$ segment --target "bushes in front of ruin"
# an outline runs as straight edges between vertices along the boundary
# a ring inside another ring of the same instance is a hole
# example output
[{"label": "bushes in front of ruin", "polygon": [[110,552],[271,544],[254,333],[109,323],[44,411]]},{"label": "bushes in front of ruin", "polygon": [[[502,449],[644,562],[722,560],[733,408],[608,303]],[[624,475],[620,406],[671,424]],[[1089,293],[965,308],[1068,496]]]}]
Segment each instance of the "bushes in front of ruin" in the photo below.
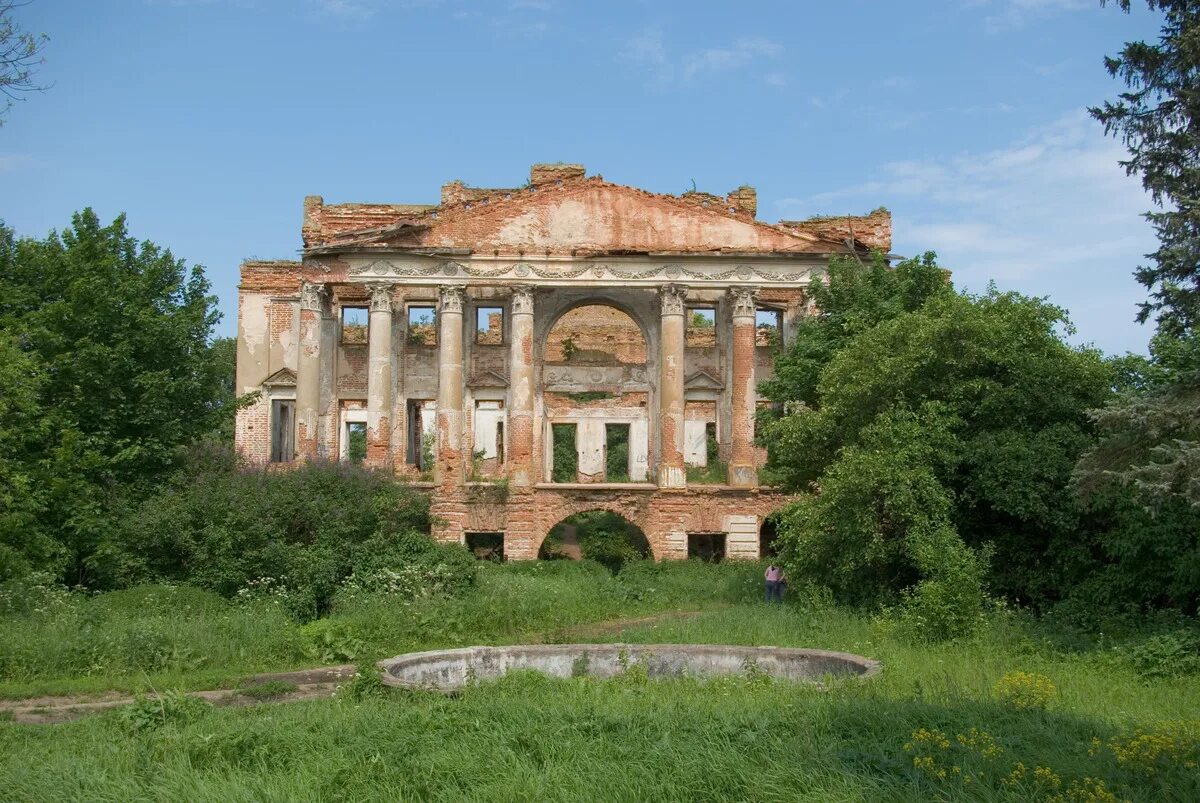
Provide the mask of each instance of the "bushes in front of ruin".
[{"label": "bushes in front of ruin", "polygon": [[968,632],[982,609],[984,589],[1026,602],[1052,603],[1091,569],[1083,549],[1085,519],[1070,487],[1074,462],[1095,436],[1085,413],[1111,394],[1115,367],[1094,350],[1069,346],[1061,335],[1069,325],[1064,312],[1042,300],[994,291],[975,297],[932,282],[936,265],[929,259],[901,266],[891,278],[879,273],[879,266],[842,262],[831,265],[830,284],[813,292],[831,305],[832,313],[805,319],[776,379],[766,387],[789,413],[761,426],[771,469],[802,497],[781,516],[779,543],[793,580],[827,587],[842,602],[891,607],[916,637],[945,638]]},{"label": "bushes in front of ruin", "polygon": [[346,464],[318,462],[280,470],[240,466],[226,453],[200,449],[191,462],[153,496],[131,503],[122,511],[90,561],[90,569],[103,587],[122,587],[149,582],[190,583],[226,596],[278,596],[303,620],[326,613],[335,593],[352,577],[359,588],[411,594],[435,588],[441,593],[457,593],[473,584],[475,566],[463,547],[436,544],[427,534],[429,527],[428,497],[387,473]]}]

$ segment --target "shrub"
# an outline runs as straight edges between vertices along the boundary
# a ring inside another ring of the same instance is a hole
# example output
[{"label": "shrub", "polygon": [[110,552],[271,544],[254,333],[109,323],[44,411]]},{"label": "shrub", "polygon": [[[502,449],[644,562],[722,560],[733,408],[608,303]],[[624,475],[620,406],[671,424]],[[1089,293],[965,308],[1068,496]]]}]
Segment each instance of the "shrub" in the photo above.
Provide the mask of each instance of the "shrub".
[{"label": "shrub", "polygon": [[280,595],[293,613],[305,620],[325,613],[339,584],[362,564],[401,560],[421,551],[412,539],[428,528],[428,498],[386,473],[343,464],[314,463],[283,471],[194,464],[158,494],[133,507],[103,542],[91,565],[105,586],[120,587],[148,581],[188,582],[230,597],[265,578],[273,578],[285,592]]},{"label": "shrub", "polygon": [[155,731],[169,724],[180,725],[192,722],[200,718],[211,709],[211,705],[200,698],[189,696],[173,690],[154,697],[139,697],[132,703],[120,709],[118,715],[119,722],[130,733],[139,733]]},{"label": "shrub", "polygon": [[993,694],[1000,701],[1019,710],[1045,709],[1056,694],[1056,690],[1052,681],[1047,676],[1021,671],[1015,671],[1004,674],[993,688]]},{"label": "shrub", "polygon": [[1138,673],[1148,677],[1180,677],[1200,673],[1200,634],[1186,629],[1153,636],[1140,643],[1128,648],[1126,654]]}]

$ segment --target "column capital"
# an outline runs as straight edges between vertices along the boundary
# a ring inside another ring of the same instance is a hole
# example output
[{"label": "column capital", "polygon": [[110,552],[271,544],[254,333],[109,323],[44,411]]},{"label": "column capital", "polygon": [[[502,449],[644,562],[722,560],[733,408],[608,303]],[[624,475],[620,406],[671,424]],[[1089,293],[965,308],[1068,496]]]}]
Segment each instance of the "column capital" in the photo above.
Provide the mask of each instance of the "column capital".
[{"label": "column capital", "polygon": [[366,285],[370,294],[369,310],[373,312],[390,312],[392,309],[392,291],[395,284],[387,282],[375,282]]},{"label": "column capital", "polygon": [[534,295],[535,287],[532,285],[516,285],[512,287],[512,295],[511,312],[513,315],[522,314],[533,314],[534,308]]},{"label": "column capital", "polygon": [[748,317],[754,320],[756,300],[759,288],[746,286],[730,287],[728,292],[732,303],[732,315],[735,319]]},{"label": "column capital", "polygon": [[683,316],[685,312],[685,305],[688,287],[678,284],[668,284],[661,287],[659,291],[661,310],[662,316],[675,315]]},{"label": "column capital", "polygon": [[441,285],[439,288],[439,311],[443,313],[456,313],[461,314],[464,308],[465,294],[466,289],[464,285]]},{"label": "column capital", "polygon": [[326,285],[305,280],[300,283],[300,306],[302,310],[321,312],[325,310],[329,292]]}]

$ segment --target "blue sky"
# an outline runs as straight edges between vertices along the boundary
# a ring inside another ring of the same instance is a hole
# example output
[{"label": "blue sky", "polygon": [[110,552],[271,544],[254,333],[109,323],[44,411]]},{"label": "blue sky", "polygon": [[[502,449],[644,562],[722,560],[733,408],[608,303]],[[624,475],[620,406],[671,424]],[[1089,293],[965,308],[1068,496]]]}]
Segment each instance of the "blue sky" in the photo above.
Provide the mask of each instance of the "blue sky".
[{"label": "blue sky", "polygon": [[225,314],[220,333],[235,332],[237,267],[244,258],[296,258],[303,196],[318,193],[328,201],[436,203],[441,183],[456,178],[480,186],[519,186],[533,161],[576,161],[609,180],[667,193],[696,188],[721,194],[745,182],[757,187],[762,220],[892,209],[898,254],[936,250],[960,286],[982,291],[989,281],[1065,305],[1079,329],[1074,341],[1093,343],[1108,352],[1144,351],[1150,330],[1132,321],[1145,292],[1130,274],[1155,241],[1140,213],[1150,206],[1138,183],[1116,164],[1125,152],[1084,111],[1123,88],[1103,70],[1102,59],[1130,39],[1156,37],[1159,19],[1140,6],[1130,16],[1092,0],[946,0],[942,2],[733,3],[393,0],[37,0],[17,12],[22,27],[51,35],[39,78],[53,88],[13,107],[0,131],[0,216],[20,234],[39,236],[67,225],[72,211],[90,205],[106,220],[126,211],[132,232],[206,267]]}]

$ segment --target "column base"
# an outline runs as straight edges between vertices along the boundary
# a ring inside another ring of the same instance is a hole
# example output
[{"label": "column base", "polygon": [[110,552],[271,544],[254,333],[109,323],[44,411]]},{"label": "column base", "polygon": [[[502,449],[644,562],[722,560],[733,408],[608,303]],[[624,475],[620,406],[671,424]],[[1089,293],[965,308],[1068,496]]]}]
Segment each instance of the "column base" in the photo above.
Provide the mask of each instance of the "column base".
[{"label": "column base", "polygon": [[758,480],[757,467],[752,464],[730,464],[728,468],[727,484],[734,487],[749,488],[758,486]]},{"label": "column base", "polygon": [[686,488],[687,484],[686,477],[686,471],[683,467],[677,466],[666,466],[660,465],[658,469],[658,486],[661,488]]}]

